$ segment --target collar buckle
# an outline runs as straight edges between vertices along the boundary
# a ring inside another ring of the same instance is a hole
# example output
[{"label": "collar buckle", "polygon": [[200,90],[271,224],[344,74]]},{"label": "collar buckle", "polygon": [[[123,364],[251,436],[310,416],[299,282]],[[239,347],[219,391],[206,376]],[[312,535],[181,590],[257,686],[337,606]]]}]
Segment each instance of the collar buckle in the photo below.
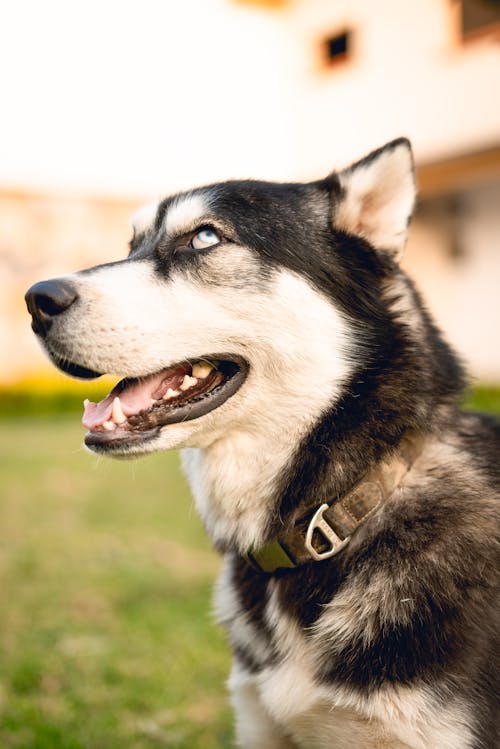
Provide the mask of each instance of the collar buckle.
[{"label": "collar buckle", "polygon": [[[321,561],[329,558],[333,556],[346,546],[350,540],[351,535],[342,540],[332,528],[324,517],[325,511],[329,509],[329,505],[324,502],[317,510],[311,520],[308,527],[304,544],[307,551],[315,561]],[[320,552],[315,549],[313,545],[313,536],[315,531],[319,532],[323,538],[329,543],[329,548]]]}]

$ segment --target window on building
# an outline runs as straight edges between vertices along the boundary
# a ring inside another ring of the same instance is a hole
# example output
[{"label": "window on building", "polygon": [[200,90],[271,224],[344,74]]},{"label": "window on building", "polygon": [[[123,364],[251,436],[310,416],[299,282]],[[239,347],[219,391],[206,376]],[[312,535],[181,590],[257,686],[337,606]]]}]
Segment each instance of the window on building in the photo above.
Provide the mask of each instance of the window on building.
[{"label": "window on building", "polygon": [[351,30],[345,30],[328,36],[321,42],[321,53],[322,60],[326,66],[330,67],[346,61],[352,56],[352,40],[353,34]]},{"label": "window on building", "polygon": [[500,0],[460,0],[460,7],[462,35],[465,39],[487,34],[498,32],[500,35]]}]

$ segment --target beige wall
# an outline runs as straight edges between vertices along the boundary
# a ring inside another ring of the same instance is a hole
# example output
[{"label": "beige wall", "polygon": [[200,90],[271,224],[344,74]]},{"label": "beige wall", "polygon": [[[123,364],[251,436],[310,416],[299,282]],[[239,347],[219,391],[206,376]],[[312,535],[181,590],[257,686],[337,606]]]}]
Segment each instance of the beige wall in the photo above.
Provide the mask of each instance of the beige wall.
[{"label": "beige wall", "polygon": [[[144,0],[140,6],[115,0],[78,2],[26,0],[22,3],[4,3],[0,9],[0,69],[10,72],[3,78],[0,150],[0,183],[5,187],[68,189],[91,194],[155,195],[230,176],[287,179],[318,176],[403,133],[412,138],[419,162],[486,147],[500,141],[500,44],[489,39],[460,44],[452,0],[297,0],[272,7],[226,0]],[[320,66],[321,40],[347,26],[355,33],[352,60],[328,70]]]},{"label": "beige wall", "polygon": [[[464,359],[472,376],[477,379],[493,382],[500,380],[500,182],[462,194],[460,201],[460,212],[455,216],[444,215],[438,204],[434,212],[431,205],[412,225],[404,265],[423,291],[429,307],[441,327]],[[458,256],[453,253],[454,249],[459,251]]]},{"label": "beige wall", "polygon": [[[405,135],[411,138],[418,161],[423,162],[442,159],[453,154],[479,150],[500,142],[500,44],[493,38],[479,39],[464,45],[459,37],[457,4],[447,0],[420,0],[416,2],[393,0],[298,0],[289,6],[289,21],[296,49],[302,50],[301,73],[297,95],[300,102],[297,139],[301,143],[298,168],[303,177],[320,174],[327,164],[340,165],[395,137]],[[347,27],[353,31],[354,52],[348,61],[328,69],[320,65],[320,41],[330,34],[342,32]]]},{"label": "beige wall", "polygon": [[[22,299],[26,287],[39,278],[122,255],[126,246],[129,212],[145,199],[209,181],[234,177],[294,179],[319,177],[401,133],[411,136],[419,164],[500,144],[500,45],[484,38],[464,45],[460,42],[451,0],[376,0],[299,0],[272,4],[215,0],[144,0],[140,7],[117,0],[77,2],[27,0],[22,3],[5,3],[0,9],[0,68],[10,72],[3,80],[0,161],[0,380],[4,381],[46,365],[30,333]],[[444,328],[472,364],[472,372],[480,378],[500,379],[500,361],[495,338],[500,322],[500,299],[496,288],[499,268],[497,187],[469,194],[462,231],[468,250],[458,263],[448,256],[447,223],[423,218],[415,224],[407,259]],[[321,66],[319,50],[324,36],[347,27],[353,29],[355,45],[351,60],[328,70]]]}]

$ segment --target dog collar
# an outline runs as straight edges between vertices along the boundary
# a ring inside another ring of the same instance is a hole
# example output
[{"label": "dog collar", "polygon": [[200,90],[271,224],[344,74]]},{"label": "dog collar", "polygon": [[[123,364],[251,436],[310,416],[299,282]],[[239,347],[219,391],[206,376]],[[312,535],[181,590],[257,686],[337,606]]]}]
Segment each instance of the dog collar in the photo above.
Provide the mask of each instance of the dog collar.
[{"label": "dog collar", "polygon": [[292,528],[279,534],[276,539],[259,548],[253,548],[244,556],[256,571],[266,573],[272,573],[281,569],[291,569],[306,563],[329,559],[343,549],[349,542],[354,532],[370,518],[384,502],[390,498],[401,484],[422,449],[423,437],[408,433],[402,440],[396,454],[380,462],[366,474],[354,488],[332,504],[324,503],[297,521]]}]

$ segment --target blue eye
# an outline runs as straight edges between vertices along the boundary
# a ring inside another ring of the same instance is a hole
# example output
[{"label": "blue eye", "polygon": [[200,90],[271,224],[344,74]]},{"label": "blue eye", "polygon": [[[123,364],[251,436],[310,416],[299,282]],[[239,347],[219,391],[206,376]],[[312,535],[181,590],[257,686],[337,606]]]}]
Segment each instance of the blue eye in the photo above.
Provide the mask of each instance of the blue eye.
[{"label": "blue eye", "polygon": [[197,250],[201,250],[219,244],[221,240],[218,234],[214,230],[209,228],[204,228],[206,229],[202,229],[195,234],[191,240],[190,245],[193,249]]}]

